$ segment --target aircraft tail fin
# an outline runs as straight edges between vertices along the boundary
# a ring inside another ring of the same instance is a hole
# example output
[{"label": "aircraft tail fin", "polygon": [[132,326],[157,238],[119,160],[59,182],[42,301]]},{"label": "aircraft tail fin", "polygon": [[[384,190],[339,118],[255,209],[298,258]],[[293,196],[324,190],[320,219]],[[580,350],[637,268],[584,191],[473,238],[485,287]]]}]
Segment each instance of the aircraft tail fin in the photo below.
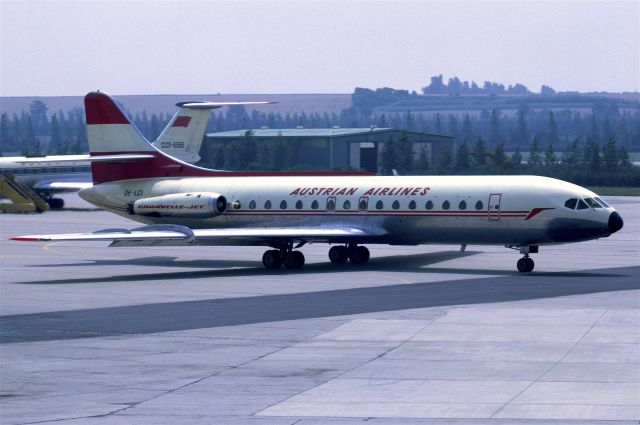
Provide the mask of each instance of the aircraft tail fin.
[{"label": "aircraft tail fin", "polygon": [[[182,102],[176,105],[179,109],[169,122],[164,130],[152,144],[157,148],[168,154],[185,162],[190,163],[197,163],[201,158],[199,155],[200,148],[203,141],[211,110],[219,106],[214,106],[207,108],[197,108],[183,105],[190,105]],[[202,104],[205,102],[194,102],[191,104],[198,105]]]},{"label": "aircraft tail fin", "polygon": [[[112,181],[138,178],[168,176],[177,170],[181,171],[183,166],[189,165],[165,155],[150,144],[129,119],[125,113],[110,96],[102,92],[91,92],[85,96],[85,108],[90,156],[95,159],[91,161],[93,184],[98,184]],[[100,157],[106,157],[103,162]],[[124,157],[119,160],[119,155]]]}]

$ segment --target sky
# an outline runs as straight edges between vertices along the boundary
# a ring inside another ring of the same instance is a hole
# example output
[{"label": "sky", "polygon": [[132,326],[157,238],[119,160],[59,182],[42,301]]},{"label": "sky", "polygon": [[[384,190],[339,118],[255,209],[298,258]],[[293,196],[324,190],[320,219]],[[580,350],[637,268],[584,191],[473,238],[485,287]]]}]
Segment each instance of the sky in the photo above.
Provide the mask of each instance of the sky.
[{"label": "sky", "polygon": [[640,91],[640,1],[331,1],[114,1],[0,0],[0,96],[49,96],[80,95],[98,89],[114,94],[306,93],[352,93],[355,87],[387,87],[420,91],[434,75],[443,74],[445,80],[454,76],[481,84],[486,80],[509,84],[522,83],[537,92],[543,83],[561,91]]}]

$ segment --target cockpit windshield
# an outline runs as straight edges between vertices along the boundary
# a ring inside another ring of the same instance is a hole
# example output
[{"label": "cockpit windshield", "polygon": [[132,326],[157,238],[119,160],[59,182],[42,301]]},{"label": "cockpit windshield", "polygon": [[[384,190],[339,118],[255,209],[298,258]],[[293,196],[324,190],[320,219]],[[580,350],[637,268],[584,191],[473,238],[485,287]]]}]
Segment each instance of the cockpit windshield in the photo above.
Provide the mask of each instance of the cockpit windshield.
[{"label": "cockpit windshield", "polygon": [[578,199],[574,198],[571,198],[566,201],[564,205],[565,207],[572,210],[575,209],[576,205],[577,205]]},{"label": "cockpit windshield", "polygon": [[604,207],[607,208],[611,207],[610,206],[600,198],[598,197],[597,197],[593,199],[597,200],[596,201]]},{"label": "cockpit windshield", "polygon": [[590,208],[602,208],[602,204],[601,206],[594,198],[585,198],[584,200]]}]

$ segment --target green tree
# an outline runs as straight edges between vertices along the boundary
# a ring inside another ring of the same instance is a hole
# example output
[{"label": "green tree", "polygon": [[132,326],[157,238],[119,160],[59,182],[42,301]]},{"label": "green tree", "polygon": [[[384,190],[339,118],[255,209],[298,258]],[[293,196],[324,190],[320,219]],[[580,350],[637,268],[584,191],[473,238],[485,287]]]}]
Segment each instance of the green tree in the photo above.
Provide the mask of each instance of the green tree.
[{"label": "green tree", "polygon": [[511,167],[515,170],[519,170],[521,168],[523,159],[522,156],[520,149],[517,145],[515,151],[512,155],[509,162]]},{"label": "green tree", "polygon": [[493,154],[493,166],[499,171],[503,169],[507,163],[507,160],[504,148],[504,143],[499,143],[495,148]]},{"label": "green tree", "polygon": [[51,118],[51,137],[48,150],[48,153],[65,154],[66,152],[66,148],[63,143],[59,122],[55,112]]},{"label": "green tree", "polygon": [[528,163],[529,167],[534,169],[539,167],[543,164],[540,155],[540,150],[538,138],[537,136],[534,136],[531,143],[529,152]]},{"label": "green tree", "polygon": [[567,168],[574,169],[580,166],[582,162],[580,157],[580,153],[579,140],[577,137],[566,149],[562,156],[561,161]]},{"label": "green tree", "polygon": [[465,140],[458,147],[456,151],[455,167],[456,172],[465,172],[469,170],[471,165],[470,162],[470,155],[468,147]]},{"label": "green tree", "polygon": [[544,165],[547,167],[552,167],[556,165],[557,161],[553,146],[552,144],[549,144],[545,152],[544,159]]},{"label": "green tree", "polygon": [[595,140],[589,139],[586,144],[583,153],[583,162],[590,172],[596,172],[600,170],[601,166],[600,150],[599,145]]},{"label": "green tree", "polygon": [[603,146],[602,151],[602,161],[605,171],[613,171],[618,163],[618,157],[617,152],[616,143],[613,138],[610,138],[607,143]]},{"label": "green tree", "polygon": [[482,138],[478,137],[475,143],[472,152],[473,160],[475,166],[480,167],[484,167],[486,163],[486,159],[487,151],[485,143]]}]

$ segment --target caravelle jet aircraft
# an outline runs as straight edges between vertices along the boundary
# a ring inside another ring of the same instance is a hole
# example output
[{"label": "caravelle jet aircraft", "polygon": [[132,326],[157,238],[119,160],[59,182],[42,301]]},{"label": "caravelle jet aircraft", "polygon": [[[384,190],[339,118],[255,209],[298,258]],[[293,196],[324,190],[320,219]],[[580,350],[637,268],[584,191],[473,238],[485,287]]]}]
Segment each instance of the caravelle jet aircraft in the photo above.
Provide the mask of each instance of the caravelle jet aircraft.
[{"label": "caravelle jet aircraft", "polygon": [[[30,235],[11,238],[20,241],[68,241],[109,240],[112,246],[154,246],[255,245],[270,246],[261,259],[267,268],[286,267],[292,269],[304,266],[304,256],[299,249],[305,244],[321,242],[335,244],[328,252],[331,263],[367,263],[370,253],[363,243],[409,245],[433,243],[502,245],[519,250],[523,257],[516,262],[519,272],[531,272],[535,266],[529,254],[538,252],[538,246],[582,241],[609,236],[622,228],[623,220],[617,212],[589,190],[560,180],[533,176],[379,176],[368,173],[300,173],[228,172],[204,169],[170,158],[147,143],[111,98],[102,92],[93,92],[84,97],[91,156],[107,160],[92,162],[93,187],[80,192],[81,198],[110,211],[146,225],[132,229],[109,229],[86,234]],[[119,154],[130,155],[131,159],[107,159]]]},{"label": "caravelle jet aircraft", "polygon": [[[90,168],[91,161],[110,160],[102,156],[93,156],[86,154],[77,155],[53,155],[37,157],[0,157],[0,174],[10,173],[16,176],[20,182],[26,185],[48,202],[51,208],[58,209],[64,206],[63,199],[54,197],[57,193],[72,192],[91,187],[92,183]],[[152,143],[158,149],[184,162],[195,163],[200,160],[199,152],[208,121],[210,111],[224,106],[243,105],[259,105],[273,102],[209,102],[195,101],[176,103],[178,109],[158,138]]]}]

